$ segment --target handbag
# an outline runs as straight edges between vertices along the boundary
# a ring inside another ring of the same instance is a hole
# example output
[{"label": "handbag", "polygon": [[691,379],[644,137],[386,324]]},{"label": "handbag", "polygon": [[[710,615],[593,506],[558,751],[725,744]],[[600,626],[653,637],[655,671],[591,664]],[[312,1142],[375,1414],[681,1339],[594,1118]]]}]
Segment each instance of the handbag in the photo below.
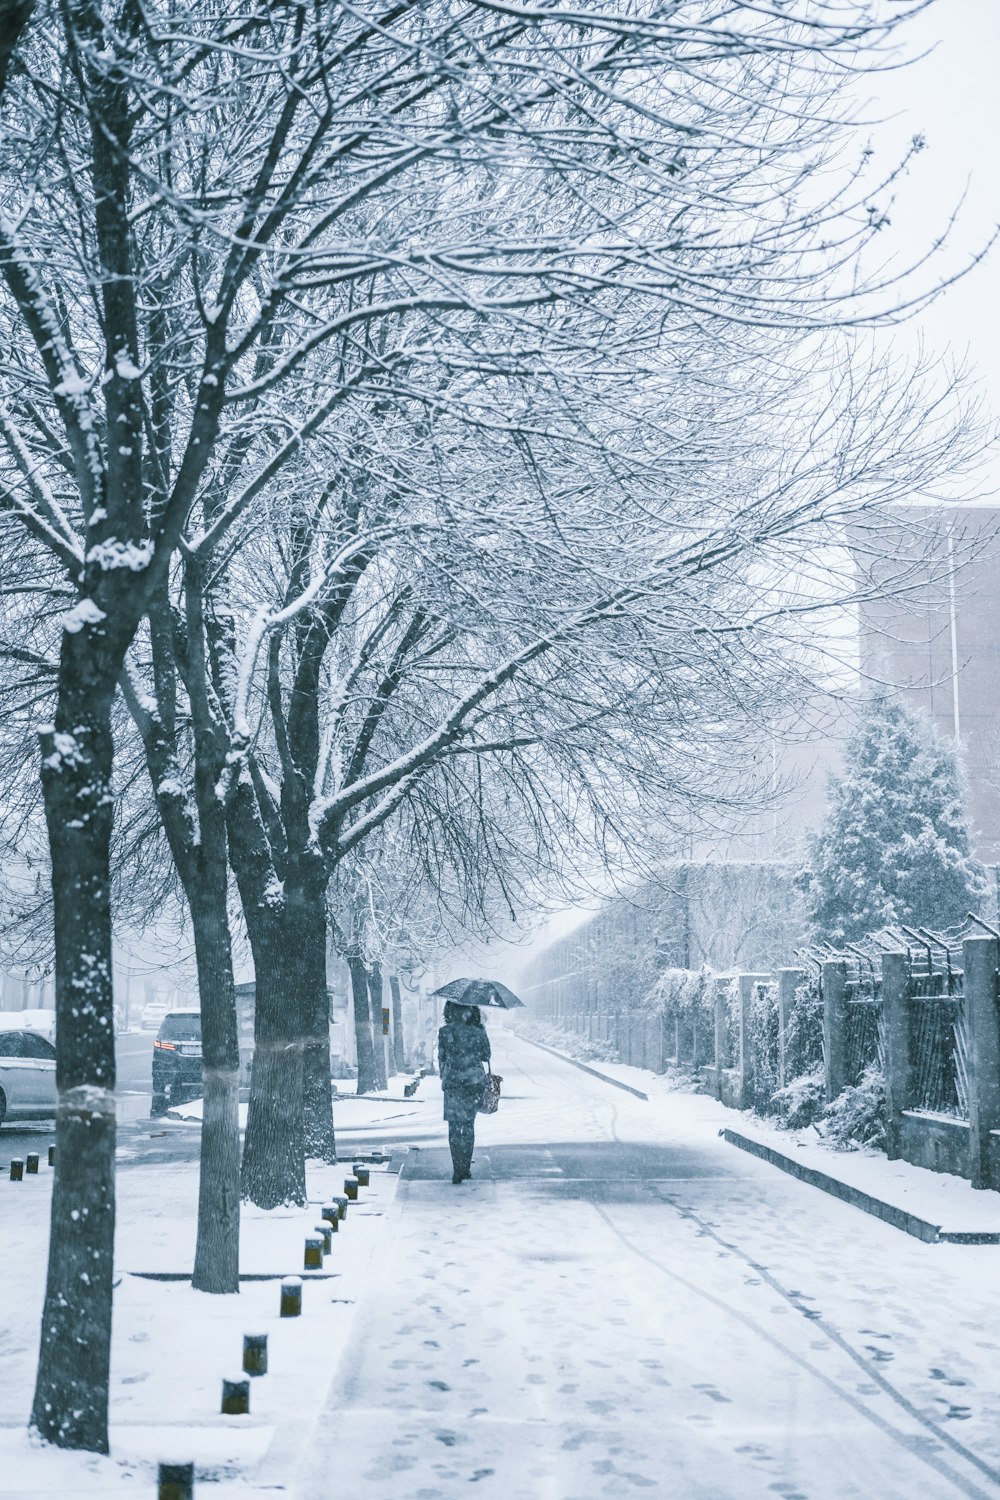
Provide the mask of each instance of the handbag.
[{"label": "handbag", "polygon": [[486,1114],[492,1114],[497,1112],[499,1104],[502,1080],[502,1076],[490,1072],[485,1075],[485,1080],[482,1100],[478,1108],[478,1112]]}]

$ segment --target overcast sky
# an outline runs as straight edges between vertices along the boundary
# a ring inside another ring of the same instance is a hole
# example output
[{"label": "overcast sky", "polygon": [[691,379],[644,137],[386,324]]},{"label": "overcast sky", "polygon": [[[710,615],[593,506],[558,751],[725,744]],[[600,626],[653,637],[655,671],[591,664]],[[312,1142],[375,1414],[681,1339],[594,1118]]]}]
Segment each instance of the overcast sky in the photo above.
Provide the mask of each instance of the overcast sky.
[{"label": "overcast sky", "polygon": [[[915,161],[900,191],[889,234],[895,251],[911,256],[941,230],[956,207],[960,216],[935,274],[942,276],[962,264],[988,241],[1000,217],[1000,0],[939,0],[909,28],[908,53],[928,52],[905,69],[870,79],[874,112],[895,116],[872,131],[878,156],[888,161],[901,155],[913,134],[925,135],[928,147]],[[894,336],[907,348],[920,332],[928,349],[962,358],[967,354],[995,414],[1000,416],[1000,245],[962,281],[949,289],[908,329]],[[1000,497],[1000,457],[991,466],[988,482]]]}]

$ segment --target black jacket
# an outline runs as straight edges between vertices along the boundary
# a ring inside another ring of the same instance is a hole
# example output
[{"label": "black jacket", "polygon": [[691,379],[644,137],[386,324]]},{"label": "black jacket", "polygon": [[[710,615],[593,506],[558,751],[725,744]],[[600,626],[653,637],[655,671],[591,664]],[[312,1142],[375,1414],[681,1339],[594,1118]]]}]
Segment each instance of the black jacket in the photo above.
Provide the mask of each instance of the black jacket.
[{"label": "black jacket", "polygon": [[444,1096],[444,1117],[449,1120],[473,1120],[482,1100],[485,1081],[484,1063],[488,1064],[491,1056],[489,1039],[484,1026],[451,1022],[442,1027],[438,1034],[438,1064]]}]

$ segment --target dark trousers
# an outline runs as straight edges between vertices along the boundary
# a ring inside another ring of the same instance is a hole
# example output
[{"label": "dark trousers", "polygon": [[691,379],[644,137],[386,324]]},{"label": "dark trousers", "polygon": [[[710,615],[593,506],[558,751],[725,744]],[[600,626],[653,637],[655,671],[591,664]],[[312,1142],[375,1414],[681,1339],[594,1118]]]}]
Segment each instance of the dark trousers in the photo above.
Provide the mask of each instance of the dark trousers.
[{"label": "dark trousers", "polygon": [[448,1129],[450,1147],[453,1165],[453,1172],[457,1175],[469,1176],[474,1146],[474,1120],[467,1121],[450,1121]]}]

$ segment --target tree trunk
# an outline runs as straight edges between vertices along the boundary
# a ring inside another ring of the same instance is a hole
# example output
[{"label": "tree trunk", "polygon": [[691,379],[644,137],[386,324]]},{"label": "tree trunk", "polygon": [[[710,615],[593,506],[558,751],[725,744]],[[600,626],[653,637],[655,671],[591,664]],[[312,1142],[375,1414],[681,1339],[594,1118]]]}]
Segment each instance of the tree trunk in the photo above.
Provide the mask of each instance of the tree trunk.
[{"label": "tree trunk", "polygon": [[201,1138],[197,1239],[192,1284],[195,1290],[218,1294],[239,1292],[240,1156],[238,1113],[239,1089],[239,1041],[226,896],[226,854],[223,840],[220,869],[199,871],[199,882],[204,888],[189,897],[194,932],[201,1014],[203,1061],[203,1116]]},{"label": "tree trunk", "polygon": [[56,1165],[52,1201],[47,1283],[31,1424],[44,1439],[64,1447],[106,1453],[115,1213],[115,1066],[110,897],[110,843],[113,809],[111,782],[113,748],[110,721],[112,677],[98,672],[83,642],[68,633],[63,638],[56,728],[42,732],[42,782],[52,867],[55,944],[57,1079]]},{"label": "tree trunk", "polygon": [[379,1086],[377,1073],[367,971],[360,953],[354,952],[347,955],[347,962],[350,973],[358,1066],[357,1093],[362,1094],[373,1091]]},{"label": "tree trunk", "polygon": [[384,997],[381,965],[375,962],[368,971],[368,981],[371,1000],[372,1027],[376,1083],[377,1089],[387,1090],[388,1082],[382,1010]]},{"label": "tree trunk", "polygon": [[395,1071],[399,1073],[405,1071],[406,1061],[406,1053],[404,1043],[400,983],[398,976],[392,974],[389,979],[392,1007],[393,1052]]},{"label": "tree trunk", "polygon": [[267,1210],[283,1204],[305,1204],[306,1198],[303,1127],[303,1030],[299,990],[294,980],[290,988],[288,954],[294,954],[302,936],[286,907],[277,907],[273,913],[248,910],[246,915],[255,968],[255,1045],[241,1178],[242,1197]]},{"label": "tree trunk", "polygon": [[300,958],[304,1005],[305,1035],[303,1063],[304,1077],[304,1142],[307,1156],[329,1162],[336,1162],[330,1051],[330,1016],[326,966],[327,938],[325,890],[307,893],[303,918],[305,940]]}]

